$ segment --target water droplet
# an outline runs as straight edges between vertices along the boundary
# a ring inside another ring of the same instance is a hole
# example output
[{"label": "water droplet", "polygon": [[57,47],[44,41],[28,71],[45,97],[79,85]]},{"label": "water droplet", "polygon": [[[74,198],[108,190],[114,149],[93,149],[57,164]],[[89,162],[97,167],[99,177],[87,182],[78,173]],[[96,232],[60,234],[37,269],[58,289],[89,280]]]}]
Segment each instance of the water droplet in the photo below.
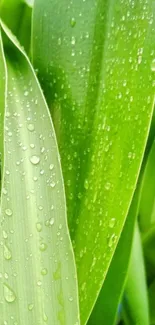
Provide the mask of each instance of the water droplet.
[{"label": "water droplet", "polygon": [[110,190],[111,185],[110,182],[106,182],[105,187],[106,190]]},{"label": "water droplet", "polygon": [[6,239],[8,238],[7,232],[4,230],[3,231],[3,238]]},{"label": "water droplet", "polygon": [[55,221],[53,217],[51,219],[50,217],[49,224],[50,225],[52,226],[53,225]]},{"label": "water droplet", "polygon": [[73,45],[75,45],[76,41],[74,36],[72,36],[71,43]]},{"label": "water droplet", "polygon": [[113,245],[113,243],[114,245],[117,239],[117,236],[114,234],[112,234],[108,242],[108,246],[111,248]]},{"label": "water droplet", "polygon": [[4,257],[6,260],[10,260],[12,257],[11,251],[9,249],[5,244],[4,246]]},{"label": "water droplet", "polygon": [[7,190],[4,188],[2,188],[2,192],[5,196],[7,194]]},{"label": "water droplet", "polygon": [[34,306],[34,304],[30,303],[32,304],[28,304],[28,310],[31,311],[33,310]]},{"label": "water droplet", "polygon": [[38,286],[41,286],[42,284],[43,283],[39,280],[37,283]]},{"label": "water droplet", "polygon": [[54,166],[54,164],[50,164],[50,170],[53,170]]},{"label": "water droplet", "polygon": [[47,249],[47,245],[45,243],[41,243],[40,246],[39,246],[41,251],[45,251]]},{"label": "water droplet", "polygon": [[48,272],[47,268],[43,268],[41,271],[41,273],[43,276],[47,275]]},{"label": "water droplet", "polygon": [[84,188],[87,189],[89,188],[89,183],[87,179],[85,179],[84,184]]},{"label": "water droplet", "polygon": [[28,91],[25,91],[24,94],[24,96],[28,96]]},{"label": "water droplet", "polygon": [[71,296],[68,298],[71,303],[73,301],[73,297]]},{"label": "water droplet", "polygon": [[34,132],[35,126],[34,128],[34,124],[28,124],[27,129],[28,127],[28,130],[32,132],[33,130]]},{"label": "water droplet", "polygon": [[109,227],[112,228],[114,227],[116,220],[115,218],[111,218],[109,222]]},{"label": "water droplet", "polygon": [[42,230],[42,224],[40,223],[36,223],[36,228],[38,232],[41,232]]},{"label": "water droplet", "polygon": [[13,213],[11,209],[9,209],[9,208],[5,210],[6,215],[8,216],[12,216],[12,212]]},{"label": "water droplet", "polygon": [[55,272],[53,272],[53,276],[54,280],[59,280],[61,277],[61,264],[59,261],[57,268]]},{"label": "water droplet", "polygon": [[32,157],[31,155],[30,162],[35,165],[36,165],[40,162],[40,158],[38,156],[34,155]]},{"label": "water droplet", "polygon": [[53,180],[50,184],[51,187],[54,188],[56,184]]},{"label": "water droplet", "polygon": [[72,17],[70,23],[72,28],[73,27],[76,25],[76,21],[74,17]]},{"label": "water droplet", "polygon": [[151,65],[151,70],[154,71],[155,71],[155,59],[153,59]]},{"label": "water droplet", "polygon": [[16,298],[16,296],[14,292],[8,285],[4,284],[4,297],[7,302],[10,303],[14,302]]},{"label": "water droplet", "polygon": [[48,321],[48,318],[46,314],[44,312],[43,317],[43,321],[46,322]]}]

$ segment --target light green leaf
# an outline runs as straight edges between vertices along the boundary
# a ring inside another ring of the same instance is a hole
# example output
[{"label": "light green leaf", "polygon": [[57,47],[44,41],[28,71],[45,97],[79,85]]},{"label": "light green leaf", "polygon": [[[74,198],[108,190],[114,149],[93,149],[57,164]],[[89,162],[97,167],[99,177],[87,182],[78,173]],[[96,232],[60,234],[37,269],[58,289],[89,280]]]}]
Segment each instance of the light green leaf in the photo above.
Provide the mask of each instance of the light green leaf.
[{"label": "light green leaf", "polygon": [[70,325],[79,324],[76,273],[72,248],[67,227],[64,188],[59,157],[55,135],[52,123],[45,100],[31,65],[25,54],[15,44],[9,33],[3,26],[7,35],[9,47],[5,48],[8,78],[7,104],[5,115],[5,132],[4,136],[5,142],[4,173],[1,203],[1,209],[0,268],[1,272],[0,283],[0,313],[2,322],[10,324],[10,318],[16,324],[32,325],[48,323],[57,325],[61,324]]},{"label": "light green leaf", "polygon": [[155,223],[155,173],[153,173],[155,160],[155,139],[152,144],[152,146],[148,156],[147,161],[143,175],[142,179],[141,190],[141,195],[139,213],[139,217],[140,227],[143,232],[149,230],[153,223]]},{"label": "light green leaf", "polygon": [[145,259],[147,274],[148,280],[151,281],[155,278],[155,226],[153,226],[143,237],[143,247]]},{"label": "light green leaf", "polygon": [[3,0],[0,4],[0,16],[2,19],[16,36],[26,51],[29,52],[31,33],[31,18],[32,8],[23,0]]},{"label": "light green leaf", "polygon": [[2,163],[3,157],[3,144],[4,140],[3,137],[4,119],[5,101],[6,80],[5,65],[3,49],[2,44],[1,33],[1,29],[0,32],[0,163]]},{"label": "light green leaf", "polygon": [[155,325],[155,280],[154,280],[149,287],[149,302],[150,318],[150,325]]},{"label": "light green leaf", "polygon": [[140,234],[137,223],[135,230],[131,257],[128,274],[123,303],[124,314],[125,324],[130,325],[136,324],[137,325],[149,325],[149,318],[148,299],[147,292],[146,279],[144,263],[142,248]]},{"label": "light green leaf", "polygon": [[[133,235],[134,233],[135,223],[138,211],[138,200],[139,198],[138,191],[136,191],[129,212],[119,241],[111,263],[108,272],[101,290],[93,310],[87,325],[94,325],[98,324],[102,325],[106,324],[107,325],[111,325],[116,324],[116,318],[120,301],[124,290],[125,284],[131,252]],[[117,281],[115,280],[117,276]]]},{"label": "light green leaf", "polygon": [[133,2],[125,0],[110,1],[96,0],[82,1],[52,0],[36,0],[34,6],[32,43],[33,61],[50,107],[54,121],[61,156],[66,188],[69,225],[75,250],[80,296],[81,316],[82,324],[86,323],[101,288],[123,227],[135,187],[143,155],[151,119],[154,99],[155,41],[154,33],[153,4],[152,0]]}]

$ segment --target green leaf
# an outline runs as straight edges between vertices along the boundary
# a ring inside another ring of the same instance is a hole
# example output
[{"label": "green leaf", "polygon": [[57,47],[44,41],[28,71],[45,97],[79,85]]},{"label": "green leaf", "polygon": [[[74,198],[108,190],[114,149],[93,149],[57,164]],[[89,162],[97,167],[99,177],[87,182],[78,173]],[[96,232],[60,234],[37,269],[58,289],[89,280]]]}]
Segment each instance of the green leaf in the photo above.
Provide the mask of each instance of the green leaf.
[{"label": "green leaf", "polygon": [[150,318],[150,325],[155,325],[155,280],[154,280],[149,287],[149,292],[148,290],[149,296],[149,302]]},{"label": "green leaf", "polygon": [[145,271],[143,255],[141,241],[139,229],[137,223],[135,230],[134,238],[131,257],[129,268],[125,290],[123,305],[125,324],[130,325],[136,324],[137,325],[149,325],[149,318],[148,299],[146,282],[146,278]]},{"label": "green leaf", "polygon": [[64,188],[58,151],[54,130],[45,100],[31,65],[23,51],[19,49],[11,35],[3,26],[8,39],[9,47],[5,48],[8,78],[7,104],[5,115],[5,132],[4,136],[5,142],[4,173],[1,204],[0,266],[1,270],[0,283],[0,308],[1,322],[9,324],[11,318],[14,323],[28,325],[49,323],[54,324],[74,325],[79,323],[76,273],[72,248],[67,227]]},{"label": "green leaf", "polygon": [[155,226],[153,226],[143,237],[143,247],[145,259],[147,274],[148,280],[151,281],[154,279],[155,275]]},{"label": "green leaf", "polygon": [[4,140],[3,138],[4,118],[5,102],[6,78],[5,65],[3,49],[2,45],[1,30],[0,31],[0,162],[2,162],[3,158],[3,144]]},{"label": "green leaf", "polygon": [[36,0],[34,4],[32,45],[33,61],[50,107],[53,118],[60,150],[67,197],[68,219],[75,252],[77,266],[80,297],[81,317],[82,324],[86,323],[101,288],[113,255],[126,218],[135,187],[143,155],[151,119],[154,97],[154,72],[155,68],[154,53],[155,41],[154,34],[153,5],[152,1],[130,2],[126,0],[110,1],[97,0],[81,1],[74,0],[70,3],[66,0],[45,0]]},{"label": "green leaf", "polygon": [[31,18],[32,10],[31,6],[26,3],[26,1],[22,0],[3,0],[0,4],[0,16],[6,24],[16,36],[26,51],[29,52],[31,33]]},{"label": "green leaf", "polygon": [[[129,212],[119,241],[115,252],[109,269],[103,285],[95,305],[87,325],[94,325],[98,324],[102,325],[106,324],[107,325],[112,325],[116,323],[116,318],[119,305],[124,290],[125,284],[131,252],[133,235],[134,233],[135,223],[138,211],[138,197],[139,199],[138,191],[136,191]],[[115,280],[117,275],[117,281]]]},{"label": "green leaf", "polygon": [[140,227],[143,232],[149,230],[151,226],[155,223],[155,175],[152,171],[154,170],[155,154],[155,139],[152,144],[152,146],[148,156],[147,161],[143,175],[142,179],[141,190],[141,195],[139,213],[139,217]]}]

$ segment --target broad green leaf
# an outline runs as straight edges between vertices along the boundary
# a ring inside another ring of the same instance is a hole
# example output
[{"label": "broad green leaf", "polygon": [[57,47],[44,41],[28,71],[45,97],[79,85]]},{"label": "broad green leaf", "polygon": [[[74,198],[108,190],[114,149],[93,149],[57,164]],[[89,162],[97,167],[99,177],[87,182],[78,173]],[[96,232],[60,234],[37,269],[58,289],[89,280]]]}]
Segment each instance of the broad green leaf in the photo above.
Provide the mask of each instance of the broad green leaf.
[{"label": "broad green leaf", "polygon": [[140,227],[143,232],[149,230],[149,229],[155,221],[155,173],[153,173],[155,160],[155,140],[154,140],[149,154],[147,160],[142,180],[141,189],[141,195],[139,213],[139,217]]},{"label": "broad green leaf", "polygon": [[123,227],[135,187],[145,147],[153,107],[154,95],[155,45],[153,11],[153,0],[133,2],[125,0],[110,1],[96,0],[82,1],[52,0],[36,0],[34,4],[32,45],[33,61],[50,107],[54,122],[61,156],[66,189],[69,225],[74,245],[78,274],[82,325],[85,324],[101,288]]},{"label": "broad green leaf", "polygon": [[144,325],[149,325],[149,316],[148,301],[145,270],[144,264],[142,248],[140,234],[139,229],[137,223],[135,230],[134,238],[131,257],[128,273],[123,303],[124,314],[125,324],[128,325],[132,325],[134,324],[139,325],[143,324]]},{"label": "broad green leaf", "polygon": [[7,104],[5,114],[5,131],[4,135],[5,143],[4,172],[1,205],[0,269],[1,273],[0,280],[0,316],[3,323],[11,324],[36,325],[47,323],[57,325],[73,325],[78,324],[78,306],[76,273],[72,248],[67,227],[64,188],[58,151],[54,130],[45,100],[31,65],[25,54],[15,44],[9,33],[3,26],[7,35],[9,47],[5,48],[8,78]]},{"label": "broad green leaf", "polygon": [[149,302],[150,318],[150,325],[155,325],[155,280],[154,280],[149,287],[149,292],[148,290],[149,298]]},{"label": "broad green leaf", "polygon": [[4,0],[1,2],[0,0],[0,16],[7,25],[18,39],[26,51],[29,52],[30,43],[31,31],[31,17],[32,9],[31,7],[26,1],[22,0]]},{"label": "broad green leaf", "polygon": [[[95,305],[92,313],[88,322],[88,325],[93,325],[97,324],[104,325],[104,324],[108,325],[112,325],[116,323],[116,317],[120,301],[124,290],[125,282],[127,274],[129,261],[131,252],[133,235],[134,231],[136,218],[138,210],[138,192],[136,192],[128,214],[122,233],[115,252],[109,269],[103,285]],[[117,281],[115,280],[117,275]]]},{"label": "broad green leaf", "polygon": [[4,118],[5,102],[5,98],[6,84],[6,80],[5,65],[3,49],[2,44],[1,33],[1,29],[0,32],[0,163],[2,162],[3,158],[3,141],[4,143],[3,135],[3,131],[4,125],[3,127],[4,122]]},{"label": "broad green leaf", "polygon": [[[93,325],[97,324],[104,325],[104,324],[108,325],[112,325],[116,323],[116,318],[119,305],[124,290],[125,284],[131,252],[133,235],[134,233],[135,223],[138,211],[138,191],[136,191],[129,212],[119,241],[104,283],[101,290],[93,310],[87,325]],[[117,276],[117,281],[115,280]]]},{"label": "broad green leaf", "polygon": [[155,226],[153,226],[143,237],[143,247],[145,259],[147,274],[148,280],[151,281],[155,278]]}]

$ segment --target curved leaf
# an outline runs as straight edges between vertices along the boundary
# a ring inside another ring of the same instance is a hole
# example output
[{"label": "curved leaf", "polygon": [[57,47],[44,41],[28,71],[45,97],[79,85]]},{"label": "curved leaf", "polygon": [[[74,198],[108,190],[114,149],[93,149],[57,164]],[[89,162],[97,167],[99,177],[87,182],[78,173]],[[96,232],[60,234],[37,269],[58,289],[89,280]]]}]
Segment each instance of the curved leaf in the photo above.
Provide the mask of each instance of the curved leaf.
[{"label": "curved leaf", "polygon": [[45,100],[32,68],[25,54],[16,47],[14,40],[3,26],[7,35],[9,47],[5,48],[8,78],[7,104],[5,115],[5,141],[4,174],[2,194],[1,212],[0,267],[1,271],[0,284],[0,313],[2,322],[10,324],[10,319],[17,324],[31,325],[48,323],[57,325],[62,324],[68,325],[79,324],[76,273],[72,248],[67,227],[64,188],[58,151],[54,130]]},{"label": "curved leaf", "polygon": [[150,317],[150,325],[154,325],[155,323],[155,280],[154,280],[149,287],[149,301]]},{"label": "curved leaf", "polygon": [[[127,276],[128,267],[132,248],[132,244],[133,238],[136,219],[138,211],[138,207],[139,199],[138,191],[136,191],[128,214],[126,221],[113,257],[111,264],[99,295],[87,325],[94,325],[98,324],[102,325],[106,324],[107,325],[111,325],[116,324],[116,318],[123,292],[125,287],[125,283]],[[117,276],[117,281],[115,280]]]},{"label": "curved leaf", "polygon": [[140,209],[139,210],[139,219],[140,227],[143,232],[149,230],[151,226],[155,223],[155,175],[153,172],[154,168],[155,156],[155,139],[152,144],[151,149],[148,156],[142,180],[141,189]]},{"label": "curved leaf", "polygon": [[32,45],[33,61],[50,107],[54,121],[61,156],[67,196],[68,218],[75,251],[79,283],[82,324],[85,324],[101,288],[123,227],[135,187],[143,155],[151,119],[154,97],[154,56],[155,40],[154,35],[153,4],[152,0],[135,2],[123,0],[112,0],[106,1],[100,0],[78,1],[36,0],[34,4]]},{"label": "curved leaf", "polygon": [[5,101],[6,82],[5,62],[4,57],[2,42],[1,33],[1,29],[0,32],[0,160],[2,163],[3,157],[3,146],[4,138],[3,140],[4,119]]},{"label": "curved leaf", "polygon": [[0,16],[1,18],[5,23],[17,37],[21,44],[28,53],[29,51],[30,44],[31,30],[31,18],[32,10],[31,6],[26,3],[26,1],[20,0],[3,0],[0,4]]},{"label": "curved leaf", "polygon": [[147,290],[145,270],[144,263],[142,248],[140,234],[139,229],[137,223],[135,230],[134,238],[131,257],[128,274],[124,297],[123,301],[123,305],[125,324],[130,325],[136,324],[137,325],[149,325],[149,314],[148,301]]}]

